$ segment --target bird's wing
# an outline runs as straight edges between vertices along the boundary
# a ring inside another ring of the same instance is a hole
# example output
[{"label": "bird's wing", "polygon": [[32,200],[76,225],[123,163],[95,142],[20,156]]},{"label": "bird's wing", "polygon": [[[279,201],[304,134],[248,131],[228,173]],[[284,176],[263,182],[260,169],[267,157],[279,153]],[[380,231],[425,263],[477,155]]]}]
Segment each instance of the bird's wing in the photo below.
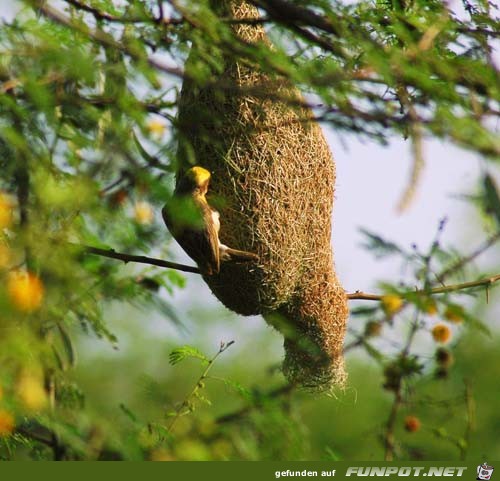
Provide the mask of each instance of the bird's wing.
[{"label": "bird's wing", "polygon": [[206,238],[209,244],[210,255],[208,260],[214,272],[218,273],[220,269],[219,235],[219,228],[220,226],[218,218],[218,213],[214,217],[214,210],[206,203],[202,203],[203,217],[206,223]]},{"label": "bird's wing", "polygon": [[194,200],[202,213],[204,226],[200,229],[176,226],[174,221],[169,214],[167,207],[162,210],[164,221],[172,235],[184,250],[198,265],[203,273],[209,274],[218,273],[220,268],[219,240],[218,239],[218,227],[212,216],[212,210],[207,203],[200,200]]}]

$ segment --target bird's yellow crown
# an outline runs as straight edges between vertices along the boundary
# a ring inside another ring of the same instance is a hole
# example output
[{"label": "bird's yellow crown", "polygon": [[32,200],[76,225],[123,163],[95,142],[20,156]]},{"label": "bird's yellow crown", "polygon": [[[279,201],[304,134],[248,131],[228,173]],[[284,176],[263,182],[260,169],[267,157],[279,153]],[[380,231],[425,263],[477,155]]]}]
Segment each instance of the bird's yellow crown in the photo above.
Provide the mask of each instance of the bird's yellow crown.
[{"label": "bird's yellow crown", "polygon": [[204,168],[199,166],[194,166],[187,171],[185,175],[188,179],[192,181],[196,186],[200,186],[204,184],[210,180],[211,176],[210,172]]}]

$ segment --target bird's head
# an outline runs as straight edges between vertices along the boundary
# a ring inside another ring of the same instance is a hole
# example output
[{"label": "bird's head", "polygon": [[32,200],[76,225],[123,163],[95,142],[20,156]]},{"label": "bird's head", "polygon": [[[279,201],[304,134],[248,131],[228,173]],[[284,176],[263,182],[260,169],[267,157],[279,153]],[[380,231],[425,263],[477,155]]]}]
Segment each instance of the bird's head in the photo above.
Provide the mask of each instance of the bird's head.
[{"label": "bird's head", "polygon": [[179,181],[176,189],[178,193],[188,193],[192,192],[197,189],[204,195],[207,191],[211,176],[210,172],[206,169],[202,167],[198,166],[194,166],[186,171],[183,177]]}]

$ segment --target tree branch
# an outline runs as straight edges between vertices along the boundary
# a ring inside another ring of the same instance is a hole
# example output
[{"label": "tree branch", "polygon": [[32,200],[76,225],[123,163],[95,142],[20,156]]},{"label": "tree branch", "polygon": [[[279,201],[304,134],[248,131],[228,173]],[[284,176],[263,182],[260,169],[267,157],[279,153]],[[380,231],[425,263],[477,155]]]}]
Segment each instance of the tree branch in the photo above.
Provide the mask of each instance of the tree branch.
[{"label": "tree branch", "polygon": [[162,72],[182,78],[184,74],[183,70],[177,67],[169,66],[157,59],[146,56],[133,50],[122,43],[118,42],[109,34],[103,30],[98,28],[90,29],[87,25],[74,22],[67,16],[60,11],[47,4],[41,0],[33,0],[31,2],[38,11],[46,17],[54,22],[67,27],[95,41],[101,45],[106,47],[110,47],[118,50],[136,61],[145,61],[153,68]]},{"label": "tree branch", "polygon": [[157,18],[145,16],[116,16],[89,5],[79,0],[63,0],[77,9],[92,14],[97,19],[112,22],[125,24],[126,23],[162,23],[166,25],[179,25],[183,23],[184,19],[165,19],[163,11],[162,1],[158,1],[159,10],[160,14]]},{"label": "tree branch", "polygon": [[[457,291],[471,288],[484,286],[487,287],[499,281],[500,281],[500,274],[480,279],[479,280],[445,286],[437,287],[431,289],[423,290],[411,291],[412,294],[421,294],[425,295],[434,294],[439,294]],[[367,300],[380,301],[384,296],[382,295],[365,293],[361,291],[357,291],[346,295],[349,300]]]},{"label": "tree branch", "polygon": [[336,36],[342,36],[338,28],[327,18],[318,14],[312,10],[292,3],[284,0],[249,0],[252,4],[259,8],[262,8],[276,21],[284,22],[288,24],[305,25],[311,26]]},{"label": "tree branch", "polygon": [[[103,249],[90,246],[83,246],[84,252],[109,258],[120,260],[126,263],[131,262],[141,263],[193,273],[200,274],[199,268],[145,256],[127,254],[117,252],[112,249]],[[447,293],[471,288],[485,286],[487,287],[500,281],[500,274],[473,281],[445,286],[441,286],[426,290],[411,291],[412,294],[420,294],[427,295]],[[365,300],[380,301],[385,295],[367,293],[360,291],[356,291],[347,295],[348,300]]]},{"label": "tree branch", "polygon": [[89,13],[90,13],[96,18],[100,20],[105,20],[110,22],[129,23],[136,23],[141,22],[153,19],[147,19],[143,17],[119,17],[100,10],[84,3],[79,0],[66,0],[64,1],[77,9]]},{"label": "tree branch", "polygon": [[173,269],[185,272],[201,274],[198,268],[159,259],[143,256],[126,254],[117,252],[112,249],[103,249],[90,246],[82,246],[85,253],[91,254],[114,259],[120,260],[126,263],[131,262],[153,265],[160,267]]},{"label": "tree branch", "polygon": [[348,293],[346,297],[350,300],[368,300],[379,301],[382,299],[383,295],[366,293],[358,290],[353,293]]}]

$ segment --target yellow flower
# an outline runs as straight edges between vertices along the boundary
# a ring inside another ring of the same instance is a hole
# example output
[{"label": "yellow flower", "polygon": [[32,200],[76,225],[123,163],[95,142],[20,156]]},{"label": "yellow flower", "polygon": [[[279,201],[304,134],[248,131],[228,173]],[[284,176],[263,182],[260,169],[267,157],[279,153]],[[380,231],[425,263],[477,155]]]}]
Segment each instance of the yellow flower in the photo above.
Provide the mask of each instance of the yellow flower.
[{"label": "yellow flower", "polygon": [[45,408],[48,401],[47,394],[43,386],[42,381],[39,377],[27,373],[22,374],[17,384],[17,394],[24,407],[30,411],[36,412]]},{"label": "yellow flower", "polygon": [[12,225],[13,217],[13,204],[10,198],[4,193],[0,191],[0,230],[10,227]]},{"label": "yellow flower", "polygon": [[158,137],[164,136],[163,135],[166,129],[166,124],[162,121],[158,119],[151,119],[147,124],[147,128],[150,133]]},{"label": "yellow flower", "polygon": [[136,203],[134,207],[134,214],[136,222],[143,225],[148,225],[152,223],[154,219],[154,214],[152,206],[148,202],[142,201]]},{"label": "yellow flower", "polygon": [[434,326],[431,332],[433,337],[435,341],[440,343],[444,343],[448,342],[451,338],[452,334],[451,329],[446,325],[441,323]]},{"label": "yellow flower", "polygon": [[403,299],[399,296],[390,294],[391,295],[386,295],[382,297],[381,301],[383,309],[387,315],[391,316],[398,312],[402,308],[404,303]]},{"label": "yellow flower", "polygon": [[4,437],[9,435],[13,432],[15,425],[14,417],[11,413],[5,410],[1,409],[0,412],[0,437]]},{"label": "yellow flower", "polygon": [[42,303],[44,295],[44,289],[42,281],[35,275],[29,272],[16,271],[11,273],[8,278],[7,285],[7,291],[10,299],[17,309],[24,312],[32,312],[38,309]]}]

